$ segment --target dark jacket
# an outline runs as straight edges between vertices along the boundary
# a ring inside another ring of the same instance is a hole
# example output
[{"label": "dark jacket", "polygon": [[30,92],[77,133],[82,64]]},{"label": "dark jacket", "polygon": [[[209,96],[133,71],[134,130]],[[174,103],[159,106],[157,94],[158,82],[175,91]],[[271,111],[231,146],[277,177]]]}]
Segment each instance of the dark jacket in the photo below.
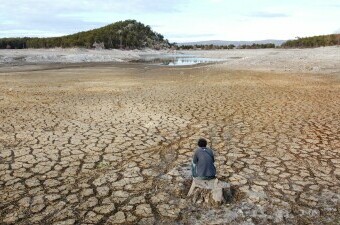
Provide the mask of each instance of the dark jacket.
[{"label": "dark jacket", "polygon": [[212,178],[216,176],[216,169],[214,163],[215,162],[214,155],[212,150],[208,148],[203,148],[199,147],[195,152],[193,158],[193,163],[196,164],[196,176],[199,177],[208,177]]}]

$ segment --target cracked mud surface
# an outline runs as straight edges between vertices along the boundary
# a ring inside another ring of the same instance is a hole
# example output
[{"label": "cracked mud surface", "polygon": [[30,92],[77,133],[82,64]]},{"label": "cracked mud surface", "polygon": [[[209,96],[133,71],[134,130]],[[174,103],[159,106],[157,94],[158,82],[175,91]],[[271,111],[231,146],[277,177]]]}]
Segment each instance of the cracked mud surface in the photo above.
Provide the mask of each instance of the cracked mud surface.
[{"label": "cracked mud surface", "polygon": [[[219,65],[214,65],[184,68],[145,67],[141,65],[126,64],[127,66],[79,68],[1,74],[0,80],[0,221],[4,224],[226,224],[310,224],[337,224],[340,216],[340,93],[339,78],[332,76],[303,75],[263,73],[247,71],[229,71]],[[188,178],[189,165],[198,137],[207,137],[215,150],[218,176],[221,180],[228,181],[244,196],[218,208],[194,204],[185,197],[190,185]]]}]

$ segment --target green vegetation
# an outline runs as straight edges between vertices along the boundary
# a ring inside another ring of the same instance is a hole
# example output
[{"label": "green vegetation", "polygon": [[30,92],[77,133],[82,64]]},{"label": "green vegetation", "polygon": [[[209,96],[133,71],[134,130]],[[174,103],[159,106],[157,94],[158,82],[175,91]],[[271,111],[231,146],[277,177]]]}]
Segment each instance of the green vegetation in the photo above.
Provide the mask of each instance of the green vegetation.
[{"label": "green vegetation", "polygon": [[275,44],[271,43],[263,44],[257,44],[253,43],[252,45],[241,45],[237,47],[240,49],[256,49],[271,48],[275,48]]},{"label": "green vegetation", "polygon": [[182,50],[198,49],[207,50],[224,49],[231,49],[235,48],[235,45],[231,44],[232,45],[212,45],[214,44],[206,45],[187,45],[177,46],[175,43],[174,45],[177,50],[184,49]]},{"label": "green vegetation", "polygon": [[282,44],[282,47],[285,48],[309,48],[314,47],[329,46],[340,45],[340,34],[332,34],[330,35],[325,35],[315,36],[311,37],[299,38],[295,40],[290,40]]},{"label": "green vegetation", "polygon": [[[252,49],[275,48],[311,48],[316,47],[329,46],[340,45],[340,34],[333,34],[329,35],[325,35],[315,36],[311,37],[299,38],[295,40],[289,40],[285,42],[280,46],[276,46],[273,43],[259,44],[254,43],[250,45],[240,45],[235,48],[239,49]],[[212,45],[190,45],[176,46],[176,49],[183,49],[187,50],[192,49],[202,49],[206,50],[223,49],[232,49],[236,47],[234,46],[236,45],[214,45],[210,44]]]},{"label": "green vegetation", "polygon": [[[177,49],[181,49],[185,50],[196,49],[210,50],[221,49],[234,49],[236,46],[232,44],[228,45],[215,45],[212,44],[208,45],[190,45],[176,46]],[[236,47],[239,49],[252,49],[269,48],[274,48],[276,47],[275,44],[271,43],[265,44],[257,44],[253,43],[252,45],[241,45]]]},{"label": "green vegetation", "polygon": [[170,46],[168,40],[164,40],[164,37],[160,34],[154,31],[148,26],[134,20],[127,20],[121,21],[100,28],[61,37],[41,38],[4,38],[0,39],[0,48],[5,49],[41,48],[51,48],[58,47],[67,48],[74,47],[93,48],[94,44],[108,49],[117,48],[132,49],[149,47],[155,49],[166,48]]},{"label": "green vegetation", "polygon": [[[87,48],[92,48],[97,47],[109,49],[115,49],[119,48],[124,49],[139,49],[148,47],[149,48],[158,49],[171,47],[175,49],[186,49],[184,50],[195,49],[211,50],[216,49],[232,49],[236,47],[235,45],[187,45],[177,46],[176,43],[171,44],[160,34],[154,31],[148,26],[134,20],[124,20],[100,28],[61,37],[39,38],[32,38],[28,37],[20,38],[0,38],[0,49],[48,48],[53,48],[57,47],[66,48],[78,47]],[[306,48],[326,46],[340,45],[340,34],[332,34],[330,35],[324,35],[302,38],[298,38],[295,40],[289,40],[282,44],[281,47],[286,48]],[[236,48],[243,49],[276,48],[275,44],[270,43],[266,44],[255,44],[249,45],[241,45]]]}]

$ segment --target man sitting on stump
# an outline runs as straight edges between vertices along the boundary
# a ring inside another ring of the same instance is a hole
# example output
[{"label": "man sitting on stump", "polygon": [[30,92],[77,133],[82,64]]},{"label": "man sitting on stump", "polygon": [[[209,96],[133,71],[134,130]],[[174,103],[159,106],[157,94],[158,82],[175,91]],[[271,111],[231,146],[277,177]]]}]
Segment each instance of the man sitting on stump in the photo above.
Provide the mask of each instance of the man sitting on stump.
[{"label": "man sitting on stump", "polygon": [[215,179],[216,173],[216,169],[214,163],[215,161],[213,151],[209,148],[207,148],[207,141],[202,138],[198,140],[198,147],[195,152],[193,157],[192,164],[192,176],[197,179],[207,180],[214,179]]}]

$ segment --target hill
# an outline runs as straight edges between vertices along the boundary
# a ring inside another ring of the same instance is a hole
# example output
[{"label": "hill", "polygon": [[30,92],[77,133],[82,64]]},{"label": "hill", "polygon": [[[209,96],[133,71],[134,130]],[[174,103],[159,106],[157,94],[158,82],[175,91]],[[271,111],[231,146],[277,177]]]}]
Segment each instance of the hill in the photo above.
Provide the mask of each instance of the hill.
[{"label": "hill", "polygon": [[295,40],[289,40],[282,44],[282,47],[287,48],[307,48],[316,47],[329,46],[340,45],[340,34],[332,34],[328,35],[322,35],[309,37],[299,38]]},{"label": "hill", "polygon": [[31,38],[27,37],[21,38],[4,38],[0,39],[0,48],[5,49],[40,48],[46,48],[63,47],[61,48],[80,47],[88,48],[99,47],[108,49],[117,48],[132,49],[149,47],[148,48],[158,49],[166,47],[169,47],[169,41],[165,40],[163,35],[153,31],[150,26],[147,26],[135,20],[124,20],[126,21],[121,21],[96,29],[91,30],[60,37],[40,38]]},{"label": "hill", "polygon": [[271,43],[277,45],[275,46],[280,46],[281,44],[285,42],[285,40],[278,40],[270,39],[268,40],[250,41],[232,41],[214,40],[203,41],[193,42],[189,42],[179,43],[176,45],[181,46],[186,46],[193,45],[191,46],[198,45],[205,45],[224,46],[232,45],[239,46],[245,45],[260,44],[267,44]]}]

